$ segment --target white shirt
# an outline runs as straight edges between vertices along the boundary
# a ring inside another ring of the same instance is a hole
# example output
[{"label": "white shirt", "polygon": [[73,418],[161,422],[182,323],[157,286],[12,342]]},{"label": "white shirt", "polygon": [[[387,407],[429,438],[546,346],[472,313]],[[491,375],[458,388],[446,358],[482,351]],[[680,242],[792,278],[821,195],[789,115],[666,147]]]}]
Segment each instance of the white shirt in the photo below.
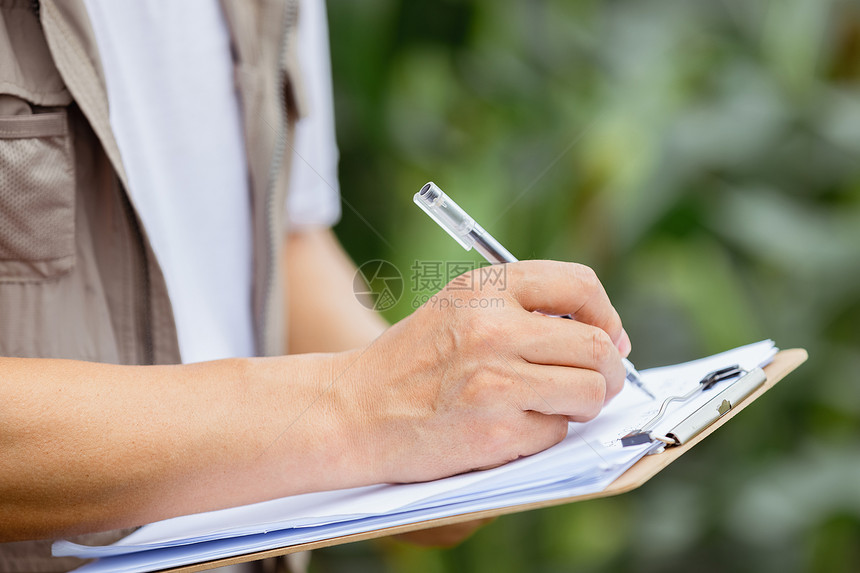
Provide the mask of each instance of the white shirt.
[{"label": "white shirt", "polygon": [[336,142],[328,29],[324,0],[305,0],[301,5],[298,27],[298,53],[305,93],[309,108],[307,116],[297,123],[295,135],[295,150],[291,167],[290,192],[287,199],[287,221],[293,230],[311,226],[333,226],[341,217],[340,193],[338,179],[338,162],[339,154]]},{"label": "white shirt", "polygon": [[[233,79],[228,30],[217,0],[85,0],[105,73],[112,126],[129,181],[128,192],[140,216],[163,272],[173,308],[182,359],[185,363],[254,354],[253,321],[251,304],[252,258],[250,196],[240,111]],[[297,126],[291,188],[286,207],[288,221],[297,227],[332,225],[340,216],[337,167],[325,9],[322,0],[303,3],[299,25],[299,56],[312,113]]]}]

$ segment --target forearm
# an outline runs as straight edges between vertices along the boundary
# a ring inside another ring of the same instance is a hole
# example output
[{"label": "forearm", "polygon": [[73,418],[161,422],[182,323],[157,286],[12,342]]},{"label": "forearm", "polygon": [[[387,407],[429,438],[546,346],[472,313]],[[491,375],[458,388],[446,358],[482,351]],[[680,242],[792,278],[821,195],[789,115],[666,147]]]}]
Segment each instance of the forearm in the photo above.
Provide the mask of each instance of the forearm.
[{"label": "forearm", "polygon": [[[236,359],[176,366],[122,366],[63,360],[0,358],[0,541],[62,535],[142,524],[164,518],[306,492],[362,485],[380,481],[350,441],[355,439],[355,421],[344,419],[352,410],[346,389],[334,384],[353,358],[340,354],[308,354],[268,359]],[[359,305],[351,292],[354,267],[327,229],[296,235],[285,241],[285,253],[293,272],[288,275],[292,352],[333,351],[364,346],[386,329],[381,317]]]},{"label": "forearm", "polygon": [[290,353],[341,351],[364,346],[382,333],[388,325],[378,313],[361,305],[352,291],[356,268],[341,247],[331,230],[321,228],[289,234],[285,239],[283,267],[285,271],[285,307],[288,314],[287,318],[289,349]]},{"label": "forearm", "polygon": [[343,370],[341,355],[307,355],[283,358],[226,360],[192,365],[133,367],[58,360],[0,358],[0,437],[0,540],[37,538],[137,525],[168,517],[259,501],[291,494],[363,484],[376,479],[361,472],[364,465],[351,458],[351,430],[339,416],[350,410],[337,403],[344,392],[330,392],[334,372]]},{"label": "forearm", "polygon": [[[473,292],[446,288],[438,295],[449,304],[426,304],[363,348],[336,354],[308,354],[266,359],[236,359],[181,366],[119,366],[60,360],[0,358],[0,540],[46,537],[136,525],[159,519],[300,493],[385,482],[423,481],[496,465],[542,450],[564,438],[569,420],[584,421],[596,416],[606,399],[620,391],[625,375],[617,347],[624,336],[620,321],[596,278],[579,266],[545,261],[528,261],[508,266],[506,288],[491,285]],[[577,313],[577,321],[558,320],[533,311],[553,314]],[[476,303],[498,297],[505,303],[494,308]]]}]

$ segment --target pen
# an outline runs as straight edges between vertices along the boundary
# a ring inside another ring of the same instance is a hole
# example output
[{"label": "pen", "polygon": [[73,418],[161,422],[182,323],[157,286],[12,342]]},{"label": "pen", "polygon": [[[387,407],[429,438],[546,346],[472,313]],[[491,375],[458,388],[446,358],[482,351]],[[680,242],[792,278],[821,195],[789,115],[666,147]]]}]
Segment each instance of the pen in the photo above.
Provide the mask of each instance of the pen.
[{"label": "pen", "polygon": [[[432,182],[428,182],[412,197],[415,203],[467,251],[473,248],[477,251],[491,264],[512,263],[518,260],[436,185]],[[627,374],[625,379],[653,399],[657,399],[644,385],[638,372],[628,358],[622,358]],[[573,319],[568,314],[562,318]]]}]

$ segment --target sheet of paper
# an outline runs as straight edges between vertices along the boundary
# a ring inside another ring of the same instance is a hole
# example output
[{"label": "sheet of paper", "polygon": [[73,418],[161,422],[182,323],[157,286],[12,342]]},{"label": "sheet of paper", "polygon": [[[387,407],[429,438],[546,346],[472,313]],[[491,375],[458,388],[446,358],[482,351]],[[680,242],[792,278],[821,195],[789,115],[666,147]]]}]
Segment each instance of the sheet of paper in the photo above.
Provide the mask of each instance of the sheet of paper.
[{"label": "sheet of paper", "polygon": [[[648,421],[656,413],[665,397],[687,393],[707,373],[730,364],[739,364],[747,370],[768,363],[776,352],[772,341],[767,340],[696,361],[641,372],[645,384],[658,398],[654,401],[629,384],[592,422],[570,425],[567,438],[550,449],[491,470],[474,472],[426,483],[393,485],[387,484],[294,496],[246,506],[174,518],[148,525],[113,545],[97,547],[83,546],[64,541],[54,543],[54,554],[101,559],[79,570],[89,573],[104,571],[146,571],[361,532],[435,518],[601,491],[655,446],[649,444],[628,448],[621,447],[620,438]],[[705,393],[686,403],[672,405],[656,429],[670,428],[708,400],[712,394]]]}]

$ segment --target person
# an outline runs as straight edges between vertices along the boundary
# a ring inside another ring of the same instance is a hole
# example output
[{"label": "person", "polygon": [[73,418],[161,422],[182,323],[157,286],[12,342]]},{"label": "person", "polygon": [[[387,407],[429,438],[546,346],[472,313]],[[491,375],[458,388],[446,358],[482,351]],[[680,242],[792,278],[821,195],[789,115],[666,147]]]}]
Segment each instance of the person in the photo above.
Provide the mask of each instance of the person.
[{"label": "person", "polygon": [[[448,288],[393,327],[357,302],[351,290],[355,269],[329,228],[338,219],[336,177],[324,32],[307,34],[318,64],[299,61],[298,2],[87,0],[9,0],[0,10],[0,417],[0,570],[65,571],[80,562],[50,558],[50,539],[72,536],[82,542],[108,542],[154,520],[308,492],[380,483],[430,480],[499,464],[545,449],[565,437],[568,421],[590,420],[621,389],[630,341],[598,278],[586,266],[552,261],[528,261],[507,265],[504,282],[476,280],[469,290]],[[320,2],[301,4],[302,17],[324,22]],[[570,314],[577,320],[558,320],[546,314]],[[504,304],[479,304],[492,296]]]}]

